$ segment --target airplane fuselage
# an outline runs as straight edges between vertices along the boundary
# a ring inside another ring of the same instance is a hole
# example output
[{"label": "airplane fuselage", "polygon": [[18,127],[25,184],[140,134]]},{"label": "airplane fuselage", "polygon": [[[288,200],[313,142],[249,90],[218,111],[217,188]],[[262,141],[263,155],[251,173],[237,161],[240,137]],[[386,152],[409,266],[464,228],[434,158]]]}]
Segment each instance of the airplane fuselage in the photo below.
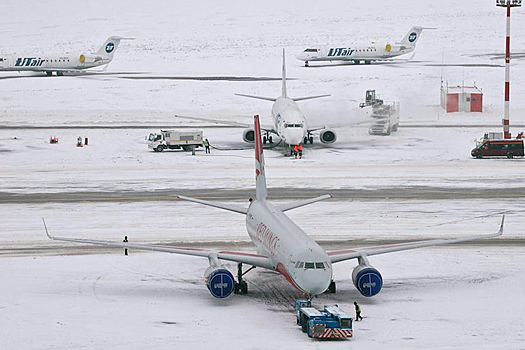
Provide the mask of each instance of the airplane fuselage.
[{"label": "airplane fuselage", "polygon": [[69,69],[76,70],[81,70],[100,66],[108,63],[111,61],[111,57],[104,57],[95,55],[78,53],[80,54],[48,55],[25,55],[21,56],[7,55],[0,55],[0,71],[65,71]]},{"label": "airplane fuselage", "polygon": [[300,110],[296,102],[289,98],[285,97],[279,97],[274,103],[271,111],[276,131],[281,139],[287,144],[292,145],[302,144],[308,132],[307,120]]},{"label": "airplane fuselage", "polygon": [[332,267],[327,253],[300,228],[279,209],[265,201],[258,201],[254,199],[249,206],[246,221],[247,232],[257,248],[258,253],[269,257],[272,263],[273,268],[284,276],[290,284],[302,292],[310,296],[321,294],[327,290],[332,279]]},{"label": "airplane fuselage", "polygon": [[375,44],[356,46],[340,46],[316,48],[309,48],[298,54],[296,58],[302,61],[351,61],[358,62],[363,61],[368,62],[378,60],[385,60],[412,52],[416,46],[411,46],[403,45],[398,43],[394,44],[384,43],[373,43]]}]

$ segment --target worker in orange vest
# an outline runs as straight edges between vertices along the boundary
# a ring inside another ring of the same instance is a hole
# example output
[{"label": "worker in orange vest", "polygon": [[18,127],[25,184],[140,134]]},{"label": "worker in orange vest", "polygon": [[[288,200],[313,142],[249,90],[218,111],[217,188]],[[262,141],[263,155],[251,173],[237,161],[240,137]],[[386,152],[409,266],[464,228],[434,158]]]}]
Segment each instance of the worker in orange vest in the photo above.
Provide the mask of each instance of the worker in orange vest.
[{"label": "worker in orange vest", "polygon": [[295,145],[294,147],[294,151],[295,159],[297,158],[299,149],[299,145]]},{"label": "worker in orange vest", "polygon": [[298,145],[295,147],[298,147],[298,151],[299,157],[301,160],[302,158],[303,145]]}]

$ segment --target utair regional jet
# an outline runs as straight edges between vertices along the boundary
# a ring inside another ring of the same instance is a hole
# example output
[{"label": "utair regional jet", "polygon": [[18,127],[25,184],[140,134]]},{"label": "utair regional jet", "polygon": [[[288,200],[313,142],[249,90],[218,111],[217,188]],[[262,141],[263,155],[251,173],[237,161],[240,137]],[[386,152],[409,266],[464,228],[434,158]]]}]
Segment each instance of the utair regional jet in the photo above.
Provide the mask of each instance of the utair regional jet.
[{"label": "utair regional jet", "polygon": [[64,54],[47,54],[26,56],[0,55],[0,71],[24,71],[45,72],[50,77],[54,71],[58,76],[62,76],[66,72],[79,72],[91,68],[104,65],[108,65],[112,60],[115,52],[121,40],[132,38],[124,38],[116,36],[112,36],[107,39],[97,52],[89,54],[81,52]]},{"label": "utair regional jet", "polygon": [[[348,249],[327,252],[290,219],[283,212],[330,198],[330,194],[315,198],[298,201],[286,204],[274,205],[267,200],[267,191],[265,175],[262,138],[259,117],[254,116],[256,194],[255,198],[250,200],[248,208],[241,206],[220,203],[180,196],[178,198],[234,212],[245,216],[247,232],[257,249],[257,253],[236,252],[227,250],[209,250],[193,248],[137,244],[51,236],[44,222],[46,233],[50,239],[120,248],[127,248],[141,250],[190,255],[207,258],[209,262],[209,266],[205,273],[205,281],[210,292],[215,298],[226,298],[233,292],[244,294],[248,292],[248,285],[243,279],[243,264],[251,265],[250,270],[256,267],[272,270],[282,274],[290,284],[309,298],[320,294],[326,291],[335,292],[336,286],[333,280],[333,264],[356,258],[358,263],[352,273],[352,279],[355,286],[362,295],[371,297],[379,293],[383,284],[382,276],[369,262],[369,256],[418,248],[497,237],[503,233],[504,216],[498,233],[450,239],[441,239]],[[238,263],[237,282],[229,270],[221,262],[229,261]]]},{"label": "utair regional jet", "polygon": [[405,36],[400,42],[390,43],[389,42],[381,43],[359,44],[354,46],[324,47],[319,48],[313,47],[306,48],[304,51],[296,55],[297,59],[305,62],[305,67],[309,67],[309,62],[320,61],[352,61],[356,64],[363,62],[368,65],[373,61],[380,61],[389,60],[398,56],[407,54],[414,51],[418,39],[423,29],[433,29],[415,26],[411,28]]},{"label": "utair regional jet", "polygon": [[[271,113],[273,121],[273,125],[262,125],[262,130],[265,134],[263,137],[263,143],[273,143],[272,133],[276,135],[286,144],[290,146],[290,151],[295,145],[313,143],[314,139],[312,135],[313,132],[320,131],[319,136],[321,142],[328,144],[335,142],[338,139],[336,133],[326,125],[319,125],[317,126],[309,125],[304,115],[296,102],[312,99],[330,96],[331,95],[322,95],[294,98],[288,96],[286,84],[285,52],[283,48],[282,79],[282,93],[280,97],[267,97],[239,94],[235,95],[251,98],[269,101],[273,102]],[[246,128],[243,133],[243,140],[246,142],[254,142],[255,136],[253,128],[249,124],[198,117],[177,116],[182,118],[236,126]]]}]

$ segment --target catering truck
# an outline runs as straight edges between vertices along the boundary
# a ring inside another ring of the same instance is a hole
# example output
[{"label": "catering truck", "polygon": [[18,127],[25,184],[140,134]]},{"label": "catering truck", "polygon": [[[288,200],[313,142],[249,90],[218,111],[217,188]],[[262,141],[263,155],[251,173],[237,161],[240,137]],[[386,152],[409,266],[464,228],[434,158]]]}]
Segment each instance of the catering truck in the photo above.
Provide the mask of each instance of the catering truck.
[{"label": "catering truck", "polygon": [[155,133],[150,133],[148,137],[148,148],[156,152],[161,152],[168,149],[182,149],[185,151],[190,151],[193,149],[203,146],[203,132],[196,130],[183,131],[169,130],[161,130],[159,134]]}]

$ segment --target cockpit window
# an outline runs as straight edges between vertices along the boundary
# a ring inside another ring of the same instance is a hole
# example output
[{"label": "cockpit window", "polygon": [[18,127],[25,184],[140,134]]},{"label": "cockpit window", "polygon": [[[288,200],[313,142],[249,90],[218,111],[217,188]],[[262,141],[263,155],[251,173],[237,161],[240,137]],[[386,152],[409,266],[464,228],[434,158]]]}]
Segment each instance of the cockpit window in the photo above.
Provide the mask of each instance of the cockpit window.
[{"label": "cockpit window", "polygon": [[308,48],[303,51],[305,52],[318,52],[318,49]]},{"label": "cockpit window", "polygon": [[308,269],[313,269],[315,268],[315,264],[312,262],[306,262],[305,264],[305,268]]},{"label": "cockpit window", "polygon": [[323,263],[324,262],[316,262],[315,265],[316,269],[324,269],[325,267]]}]

